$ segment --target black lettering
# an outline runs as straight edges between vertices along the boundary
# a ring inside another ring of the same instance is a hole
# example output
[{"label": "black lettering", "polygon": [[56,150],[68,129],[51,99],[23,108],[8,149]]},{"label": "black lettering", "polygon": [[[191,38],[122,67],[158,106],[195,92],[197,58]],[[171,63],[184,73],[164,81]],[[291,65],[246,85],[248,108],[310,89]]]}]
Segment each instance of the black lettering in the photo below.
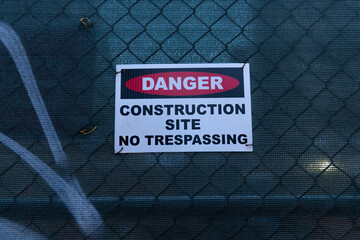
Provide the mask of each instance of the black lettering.
[{"label": "black lettering", "polygon": [[230,135],[229,133],[227,136],[227,144],[230,144],[230,141],[232,144],[236,144],[236,134]]},{"label": "black lettering", "polygon": [[225,104],[227,105],[224,105],[224,109],[223,109],[225,114],[231,115],[229,114],[232,114],[234,112],[234,108],[233,105],[229,104]]},{"label": "black lettering", "polygon": [[129,109],[129,106],[127,105],[122,105],[120,108],[120,113],[122,116],[126,116],[130,114],[129,113],[128,111],[126,112],[124,112],[125,107],[127,109]]},{"label": "black lettering", "polygon": [[119,136],[119,146],[123,146],[121,145],[125,144],[123,145],[128,146],[129,141],[129,137],[127,136],[125,136],[125,139],[123,136]]},{"label": "black lettering", "polygon": [[145,135],[145,139],[146,138],[148,143],[147,143],[150,147],[151,143],[151,139],[155,137],[152,135]]},{"label": "black lettering", "polygon": [[139,105],[135,105],[131,107],[131,114],[135,116],[137,116],[141,114],[141,107]]},{"label": "black lettering", "polygon": [[193,140],[192,145],[199,144],[201,145],[202,143],[200,139],[199,135],[195,135]]},{"label": "black lettering", "polygon": [[215,144],[220,144],[220,135],[216,134],[212,136],[212,143]]},{"label": "black lettering", "polygon": [[163,114],[163,110],[162,105],[155,105],[154,110],[155,108],[155,115],[159,115],[158,116]]},{"label": "black lettering", "polygon": [[132,136],[130,139],[130,141],[131,145],[135,146],[139,144],[140,142],[140,138],[137,136]]},{"label": "black lettering", "polygon": [[165,135],[165,145],[173,145],[173,135]]},{"label": "black lettering", "polygon": [[216,104],[210,104],[206,105],[210,108],[210,114],[213,115],[214,115],[214,110],[216,106]]},{"label": "black lettering", "polygon": [[188,123],[192,120],[188,119],[181,119],[180,121],[184,123],[184,130],[187,130],[188,128]]},{"label": "black lettering", "polygon": [[173,130],[175,126],[174,125],[174,120],[170,119],[166,120],[166,127],[164,127],[168,130]]},{"label": "black lettering", "polygon": [[155,145],[160,145],[158,144],[163,145],[164,145],[163,138],[164,140],[164,136],[160,135],[155,135]]},{"label": "black lettering", "polygon": [[182,135],[175,135],[175,143],[176,145],[180,145],[184,143],[183,142]]},{"label": "black lettering", "polygon": [[153,106],[151,105],[149,106],[143,105],[143,115],[153,115]]},{"label": "black lettering", "polygon": [[211,136],[207,134],[205,135],[203,135],[203,141],[204,139],[203,144],[207,145],[211,143],[211,139],[210,141]]},{"label": "black lettering", "polygon": [[246,144],[247,142],[247,135],[243,134],[240,134],[238,137],[238,142],[241,144]]},{"label": "black lettering", "polygon": [[192,140],[192,136],[190,135],[184,135],[184,144],[187,145],[189,141],[191,141]]},{"label": "black lettering", "polygon": [[192,108],[190,112],[189,105],[185,105],[185,111],[187,115],[191,115],[195,114],[195,105],[194,104],[190,106],[192,107]]},{"label": "black lettering", "polygon": [[239,114],[240,111],[242,114],[245,114],[245,104],[242,104],[241,106],[238,104],[235,105],[235,110],[236,114]]},{"label": "black lettering", "polygon": [[182,105],[175,105],[175,115],[179,115],[180,112],[181,115],[185,115],[183,109],[184,111],[184,106]]},{"label": "black lettering", "polygon": [[205,115],[206,114],[206,110],[201,111],[200,108],[206,108],[206,105],[202,104],[200,104],[199,106],[198,104],[197,111],[199,115]]},{"label": "black lettering", "polygon": [[[122,146],[124,144],[126,146],[130,145],[129,144],[129,136],[124,136],[126,137],[120,136],[119,137],[119,146]],[[140,141],[139,137],[135,135],[136,136],[131,136],[130,139],[130,144],[134,146],[138,145],[140,142]]]},{"label": "black lettering", "polygon": [[175,106],[173,105],[164,105],[164,106],[167,110],[167,115],[171,115],[171,108]]},{"label": "black lettering", "polygon": [[195,130],[200,130],[200,119],[192,119],[192,129]]}]

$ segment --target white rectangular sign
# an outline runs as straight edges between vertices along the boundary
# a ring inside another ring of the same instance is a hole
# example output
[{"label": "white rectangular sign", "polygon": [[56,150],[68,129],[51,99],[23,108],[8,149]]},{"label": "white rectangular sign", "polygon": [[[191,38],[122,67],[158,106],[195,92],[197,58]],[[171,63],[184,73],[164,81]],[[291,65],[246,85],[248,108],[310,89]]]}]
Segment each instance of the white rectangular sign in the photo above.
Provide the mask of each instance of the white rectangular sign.
[{"label": "white rectangular sign", "polygon": [[241,151],[248,152],[253,150],[250,85],[249,64],[239,64],[176,64],[146,65],[117,65],[115,105],[115,152],[128,153],[151,152],[237,152]]}]

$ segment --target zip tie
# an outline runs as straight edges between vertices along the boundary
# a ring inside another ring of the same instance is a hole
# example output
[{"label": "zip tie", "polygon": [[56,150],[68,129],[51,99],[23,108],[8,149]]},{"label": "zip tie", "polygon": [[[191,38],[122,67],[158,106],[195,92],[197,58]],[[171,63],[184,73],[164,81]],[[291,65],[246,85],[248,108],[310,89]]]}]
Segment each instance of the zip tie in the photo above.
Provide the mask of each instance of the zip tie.
[{"label": "zip tie", "polygon": [[119,151],[114,154],[120,154],[123,149],[123,147],[119,150],[121,151]]},{"label": "zip tie", "polygon": [[253,146],[253,144],[245,144],[245,146]]},{"label": "zip tie", "polygon": [[93,129],[87,132],[87,129],[84,129],[79,132],[85,135],[87,135],[93,132],[97,127],[96,125]]},{"label": "zip tie", "polygon": [[122,71],[121,69],[120,71],[116,72],[116,75],[123,72]]},{"label": "zip tie", "polygon": [[[92,26],[90,20],[87,18],[81,18],[80,21],[83,25],[88,26],[90,29]],[[87,23],[84,21],[87,20]]]}]

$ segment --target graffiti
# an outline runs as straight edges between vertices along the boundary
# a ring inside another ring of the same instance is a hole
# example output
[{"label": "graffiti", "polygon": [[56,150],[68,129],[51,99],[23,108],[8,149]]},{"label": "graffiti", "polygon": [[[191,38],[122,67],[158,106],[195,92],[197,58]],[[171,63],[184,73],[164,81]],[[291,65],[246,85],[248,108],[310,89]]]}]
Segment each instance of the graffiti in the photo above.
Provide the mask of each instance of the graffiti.
[{"label": "graffiti", "polygon": [[5,46],[9,52],[15,63],[17,68],[25,87],[29,97],[33,105],[39,120],[49,144],[56,163],[61,167],[66,168],[67,164],[66,156],[62,148],[60,141],[54,128],[36,83],[36,81],[25,50],[18,36],[12,28],[6,24],[0,22],[0,40]]},{"label": "graffiti", "polygon": [[45,237],[40,235],[40,234],[34,232],[21,225],[0,217],[0,230],[1,228],[0,235],[0,239],[16,239],[21,240],[19,239],[37,240],[41,240],[46,239]]},{"label": "graffiti", "polygon": [[[87,198],[76,178],[69,175],[62,177],[59,175],[36,156],[16,142],[7,136],[0,132],[0,142],[2,143],[14,152],[37,172],[56,193],[63,202],[73,216],[82,231],[84,235],[88,236],[96,231],[98,233],[103,223],[102,217]],[[59,139],[46,108],[37,85],[33,72],[25,50],[16,32],[8,25],[0,22],[0,40],[6,47],[15,63],[25,87],[39,120],[46,137],[55,161],[64,172],[68,172],[68,160]],[[0,221],[1,232],[14,226],[5,221]]]}]

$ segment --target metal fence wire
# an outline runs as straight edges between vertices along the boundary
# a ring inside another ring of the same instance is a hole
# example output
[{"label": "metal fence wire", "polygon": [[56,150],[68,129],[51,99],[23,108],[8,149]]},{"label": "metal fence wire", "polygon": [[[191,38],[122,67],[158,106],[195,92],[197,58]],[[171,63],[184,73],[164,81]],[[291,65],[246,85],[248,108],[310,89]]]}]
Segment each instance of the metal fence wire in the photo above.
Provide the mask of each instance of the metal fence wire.
[{"label": "metal fence wire", "polygon": [[[39,90],[68,161],[65,171],[58,163],[33,106],[20,74],[21,70],[15,63],[5,45],[0,45],[0,141],[0,236],[5,239],[18,236],[22,238],[81,239],[336,239],[360,239],[360,53],[360,1],[356,0],[223,0],[139,0],[56,0],[52,1],[36,0],[18,1],[0,0],[0,21],[10,25],[20,37],[34,73]],[[251,78],[254,153],[181,153],[127,154],[113,154],[115,69],[115,64],[180,63],[225,63],[250,62]],[[58,178],[51,186],[43,175],[28,162],[29,152],[39,158]],[[100,215],[100,227],[92,224],[92,217],[84,214],[92,205]],[[78,189],[62,195],[58,188]],[[87,135],[80,132],[85,129],[85,134],[96,126],[95,130]],[[20,145],[9,144],[10,137]]]}]

